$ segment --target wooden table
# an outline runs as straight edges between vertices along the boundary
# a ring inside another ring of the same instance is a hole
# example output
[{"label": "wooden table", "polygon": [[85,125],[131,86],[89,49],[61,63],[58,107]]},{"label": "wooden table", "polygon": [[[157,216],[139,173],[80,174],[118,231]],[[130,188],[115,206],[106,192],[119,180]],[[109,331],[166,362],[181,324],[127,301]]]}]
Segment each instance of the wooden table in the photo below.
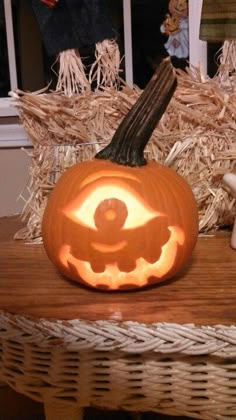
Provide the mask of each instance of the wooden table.
[{"label": "wooden table", "polygon": [[[167,350],[161,350],[169,343],[167,338],[160,344],[161,331],[167,331],[167,337],[170,331],[176,331],[176,337],[168,340],[171,345],[168,355],[175,354],[178,360],[180,355],[187,358],[186,364],[191,363],[189,358],[210,356],[219,357],[221,365],[225,352],[227,360],[236,356],[236,334],[235,330],[236,318],[236,252],[229,247],[230,234],[226,232],[199,238],[191,261],[182,273],[173,280],[149,289],[132,292],[104,292],[91,290],[69,281],[60,275],[48,259],[42,245],[25,244],[19,241],[14,241],[13,236],[20,226],[20,222],[15,218],[1,218],[0,223],[0,308],[4,322],[0,326],[4,334],[0,336],[4,348],[5,340],[12,341],[7,335],[7,325],[13,328],[13,334],[22,330],[21,343],[26,347],[26,336],[32,327],[32,339],[38,351],[41,347],[39,333],[46,337],[47,344],[42,347],[48,351],[52,351],[50,340],[71,352],[77,350],[79,354],[84,354],[81,342],[88,339],[80,336],[72,346],[65,329],[66,319],[73,330],[75,319],[79,322],[71,336],[80,335],[79,328],[86,327],[89,332],[94,324],[99,329],[102,321],[102,332],[111,325],[117,333],[117,341],[120,347],[114,351],[129,353],[127,346],[118,336],[118,327],[127,329],[127,335],[132,329],[137,345],[137,350],[131,350],[130,354],[148,356],[150,360],[150,354],[160,355],[159,364]],[[0,354],[0,374],[11,386],[38,400],[42,400],[42,389],[34,392],[24,387],[20,381],[9,374],[10,358],[6,367]],[[134,331],[135,325],[150,329],[151,333],[156,339],[155,350],[138,350],[140,341],[144,342],[147,329],[139,339]],[[212,417],[204,417],[204,412],[199,410],[200,414],[179,408],[167,408],[163,402],[155,409],[164,413],[200,416],[195,418],[216,418],[214,412]],[[111,339],[103,337],[103,344],[98,340],[93,347],[94,352],[107,352],[106,344]],[[192,345],[195,349],[204,344],[205,348],[191,353],[186,343],[196,333],[199,338]],[[209,329],[209,346],[218,345],[222,340],[222,345],[211,351],[204,338]],[[236,400],[232,403],[227,396],[234,418],[236,418]],[[63,327],[65,339],[54,329],[54,325]],[[78,402],[80,397],[74,391],[73,398],[64,398],[67,404],[74,399]],[[236,384],[236,366],[232,367],[232,376]],[[24,373],[32,376],[32,383],[35,380],[33,370]],[[218,409],[218,418],[227,418]],[[81,406],[87,403],[85,395],[82,397]],[[99,396],[95,396],[95,404],[100,405]],[[130,401],[125,406],[123,402],[124,409],[131,409]],[[35,377],[43,381],[38,371]],[[25,331],[22,326],[24,321],[27,325]],[[50,327],[54,331],[50,339]],[[224,326],[223,334],[221,329],[217,325]],[[58,393],[53,402],[60,398]],[[181,346],[181,336],[185,344]],[[33,324],[34,320],[36,324],[35,330]],[[107,407],[113,407],[110,402]],[[183,349],[178,350],[178,345]],[[175,352],[173,346],[177,346]],[[10,349],[11,354],[15,353]]]},{"label": "wooden table", "polygon": [[13,237],[19,226],[19,222],[15,219],[2,218],[0,224],[0,309],[18,314],[25,314],[37,317],[65,319],[79,319],[90,320],[107,319],[130,320],[147,323],[159,322],[192,323],[199,325],[232,324],[236,323],[236,252],[229,247],[229,233],[219,233],[215,236],[199,238],[192,260],[184,272],[172,281],[164,283],[157,287],[142,291],[134,292],[121,292],[107,293],[91,290],[69,281],[59,274],[48,259],[42,245],[25,244],[20,241],[14,241]]}]

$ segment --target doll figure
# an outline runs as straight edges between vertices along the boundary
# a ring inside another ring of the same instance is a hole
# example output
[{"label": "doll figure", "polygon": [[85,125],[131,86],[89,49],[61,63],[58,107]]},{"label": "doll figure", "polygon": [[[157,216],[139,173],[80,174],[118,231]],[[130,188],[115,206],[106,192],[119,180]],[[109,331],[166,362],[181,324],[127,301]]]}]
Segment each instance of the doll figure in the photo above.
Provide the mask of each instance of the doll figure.
[{"label": "doll figure", "polygon": [[189,54],[189,37],[188,22],[188,18],[180,18],[176,16],[167,15],[166,18],[161,26],[161,32],[168,36],[168,40],[164,45],[166,49],[170,56],[174,56],[180,58],[187,58]]},{"label": "doll figure", "polygon": [[188,4],[187,0],[170,0],[169,5],[169,9],[170,13],[166,17],[160,28],[161,32],[168,36],[168,40],[164,45],[166,49],[170,56],[174,56],[181,59],[181,58],[186,59],[189,55],[189,33],[188,10]]}]

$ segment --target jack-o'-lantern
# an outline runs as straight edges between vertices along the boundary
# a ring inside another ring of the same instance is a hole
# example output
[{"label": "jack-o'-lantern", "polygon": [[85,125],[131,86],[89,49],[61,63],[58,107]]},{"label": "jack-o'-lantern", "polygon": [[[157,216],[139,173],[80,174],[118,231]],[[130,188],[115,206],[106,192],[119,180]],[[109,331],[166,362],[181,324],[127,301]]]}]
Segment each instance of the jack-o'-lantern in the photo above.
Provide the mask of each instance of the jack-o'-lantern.
[{"label": "jack-o'-lantern", "polygon": [[166,166],[155,162],[145,161],[143,154],[144,148],[158,120],[165,110],[173,94],[176,84],[176,79],[169,59],[164,59],[160,66],[140,97],[119,126],[110,144],[89,161],[78,163],[70,168],[61,176],[48,201],[44,214],[42,228],[44,245],[50,259],[63,274],[73,280],[82,282],[92,287],[108,290],[138,288],[167,279],[175,275],[185,264],[189,258],[196,242],[198,231],[198,220],[196,203],[192,192],[186,181],[174,171]]},{"label": "jack-o'-lantern", "polygon": [[188,16],[188,1],[186,0],[170,0],[169,5],[169,10],[173,17],[174,16],[182,18]]}]

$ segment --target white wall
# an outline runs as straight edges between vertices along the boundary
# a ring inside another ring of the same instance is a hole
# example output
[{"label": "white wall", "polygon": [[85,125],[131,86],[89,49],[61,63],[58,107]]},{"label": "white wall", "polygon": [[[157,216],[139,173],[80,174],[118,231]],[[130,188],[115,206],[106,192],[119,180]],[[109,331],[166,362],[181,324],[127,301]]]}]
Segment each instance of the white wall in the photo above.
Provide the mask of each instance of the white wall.
[{"label": "white wall", "polygon": [[26,152],[20,149],[0,149],[0,217],[13,215],[21,212],[24,204],[22,200],[18,199],[28,180],[29,169],[30,159],[27,155]]}]

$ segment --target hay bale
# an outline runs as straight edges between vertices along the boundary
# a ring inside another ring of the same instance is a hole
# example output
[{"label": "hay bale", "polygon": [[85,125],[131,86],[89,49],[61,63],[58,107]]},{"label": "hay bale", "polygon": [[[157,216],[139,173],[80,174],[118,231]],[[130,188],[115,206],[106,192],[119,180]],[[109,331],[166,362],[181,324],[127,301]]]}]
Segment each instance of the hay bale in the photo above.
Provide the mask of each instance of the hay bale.
[{"label": "hay bale", "polygon": [[[167,110],[154,132],[146,150],[148,158],[160,161],[170,166],[188,180],[194,192],[199,207],[200,232],[215,230],[223,226],[232,224],[236,213],[236,203],[222,183],[223,173],[236,171],[236,82],[234,76],[226,78],[219,74],[213,79],[203,78],[199,69],[193,68],[186,72],[178,71],[178,87]],[[17,90],[13,95],[20,113],[20,119],[33,144],[32,159],[28,189],[31,194],[25,205],[23,217],[27,222],[27,227],[19,232],[15,237],[30,241],[41,241],[41,222],[48,195],[53,188],[58,178],[64,170],[76,162],[91,158],[99,149],[108,143],[120,122],[137,99],[141,92],[136,86],[133,90],[125,86],[120,90],[106,88],[91,92],[91,91],[69,97],[56,93],[28,93]]]}]

